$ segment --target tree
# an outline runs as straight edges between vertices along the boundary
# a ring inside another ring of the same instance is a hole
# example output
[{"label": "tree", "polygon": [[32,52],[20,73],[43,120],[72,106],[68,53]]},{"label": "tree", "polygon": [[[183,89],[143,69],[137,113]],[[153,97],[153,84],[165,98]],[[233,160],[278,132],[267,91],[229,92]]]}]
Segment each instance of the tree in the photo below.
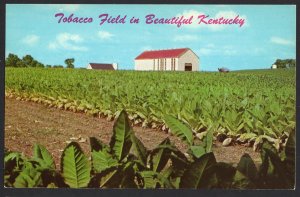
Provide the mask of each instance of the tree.
[{"label": "tree", "polygon": [[63,68],[63,66],[61,65],[53,65],[53,68]]},{"label": "tree", "polygon": [[[9,54],[5,61],[5,66],[10,67],[18,67],[20,66],[20,63],[18,62],[21,62],[21,60],[17,55],[9,53]],[[19,64],[19,66],[17,65]]]},{"label": "tree", "polygon": [[74,58],[70,58],[65,60],[66,68],[74,68],[74,64],[73,64],[75,60]]},{"label": "tree", "polygon": [[37,62],[36,67],[43,68],[45,67],[44,64],[43,64],[39,62]]},{"label": "tree", "polygon": [[274,64],[278,65],[277,66],[277,68],[286,68],[295,67],[296,65],[296,60],[294,59],[284,59],[286,60],[277,59]]},{"label": "tree", "polygon": [[34,58],[30,55],[27,55],[23,57],[22,60],[27,67],[33,67],[36,65],[33,65]]},{"label": "tree", "polygon": [[37,60],[33,60],[31,63],[31,67],[37,67],[38,61]]},{"label": "tree", "polygon": [[25,63],[21,60],[17,62],[16,67],[27,67]]},{"label": "tree", "polygon": [[49,65],[46,65],[46,68],[51,68],[53,66]]}]

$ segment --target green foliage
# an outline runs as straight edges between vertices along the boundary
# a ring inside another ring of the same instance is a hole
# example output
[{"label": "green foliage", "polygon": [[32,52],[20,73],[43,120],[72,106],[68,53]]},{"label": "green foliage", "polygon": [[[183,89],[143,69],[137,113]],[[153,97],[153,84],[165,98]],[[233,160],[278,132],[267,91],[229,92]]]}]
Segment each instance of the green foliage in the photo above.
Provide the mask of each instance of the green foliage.
[{"label": "green foliage", "polygon": [[296,67],[296,60],[294,59],[288,59],[280,60],[282,59],[277,59],[274,64],[278,65],[277,66],[277,68],[287,68]]},{"label": "green foliage", "polygon": [[208,153],[212,151],[213,141],[213,127],[210,127],[207,131],[206,137],[205,135],[203,142],[204,141],[203,147],[204,147],[206,152]]},{"label": "green foliage", "polygon": [[92,137],[90,139],[92,159],[92,170],[97,173],[99,173],[113,166],[117,166],[118,164],[118,163],[117,159],[113,157],[114,156],[110,153],[110,149],[109,147],[98,140],[96,138]]},{"label": "green foliage", "polygon": [[257,170],[253,160],[252,159],[249,155],[245,153],[241,158],[237,166],[237,170],[244,175],[250,179],[253,180],[255,179],[257,174]]},{"label": "green foliage", "polygon": [[74,58],[69,58],[65,60],[66,68],[74,68],[74,64],[75,60]]},{"label": "green foliage", "polygon": [[91,169],[90,164],[87,158],[82,151],[80,147],[77,143],[73,142],[72,141],[65,149],[62,155],[61,162],[62,165],[61,168],[62,175],[66,183],[67,184],[72,188],[76,188],[85,187],[87,186],[90,180],[90,173]]},{"label": "green foliage", "polygon": [[26,65],[29,67],[35,67],[34,63],[33,65],[34,58],[30,55],[25,55],[22,59],[22,60],[25,64]]},{"label": "green foliage", "polygon": [[63,65],[53,65],[52,69],[53,68],[64,68]]},{"label": "green foliage", "polygon": [[206,153],[206,149],[202,146],[190,146],[190,148],[191,152],[194,157],[199,158]]},{"label": "green foliage", "polygon": [[41,145],[35,144],[34,147],[33,159],[39,162],[42,167],[48,169],[55,169],[56,166],[55,165],[53,158],[46,148],[45,147]]},{"label": "green foliage", "polygon": [[[20,58],[16,55],[14,54],[10,54],[12,53],[8,54],[8,56],[5,61],[5,66],[8,67],[17,67],[19,62],[21,62]],[[19,65],[20,67],[20,64]]]},{"label": "green foliage", "polygon": [[[261,153],[262,159],[262,163],[258,171],[249,154],[244,154],[236,167],[226,163],[217,162],[211,148],[212,139],[204,139],[206,147],[199,145],[194,145],[190,146],[190,151],[185,155],[174,146],[167,137],[156,147],[152,150],[148,150],[134,134],[129,122],[127,113],[122,110],[119,115],[114,125],[111,141],[108,146],[94,137],[90,137],[91,155],[91,162],[87,157],[76,142],[72,142],[66,146],[61,157],[61,171],[56,170],[52,156],[42,145],[34,145],[34,150],[33,157],[29,159],[25,157],[20,153],[5,151],[5,172],[4,174],[5,186],[10,187],[46,187],[51,188],[60,187],[83,188],[81,187],[102,188],[192,188],[196,189],[203,188],[221,188],[244,189],[256,188],[281,189],[290,189],[294,187],[295,180],[294,176],[290,176],[294,169],[287,169],[287,167],[295,166],[295,136],[293,132],[289,136],[285,153],[285,157],[281,159],[276,149],[267,141],[263,144]],[[172,119],[172,124],[185,128],[180,120]],[[207,134],[206,138],[211,138],[212,134]],[[177,133],[183,133],[178,130]]]},{"label": "green foliage", "polygon": [[36,167],[35,169],[33,165],[34,164],[28,163],[27,162],[25,167],[16,178],[14,183],[13,184],[14,187],[19,188],[24,188],[29,187],[27,188],[36,187],[40,184],[41,184],[41,172],[37,171]]},{"label": "green foliage", "polygon": [[169,127],[171,130],[171,132],[179,137],[189,145],[192,145],[193,143],[193,133],[191,129],[186,125],[183,123],[179,121],[175,118],[171,116],[166,116],[165,119],[166,123]]},{"label": "green foliage", "polygon": [[44,64],[41,63],[36,60],[30,55],[26,55],[21,59],[16,55],[10,53],[6,59],[5,62],[5,66],[8,67],[37,67],[41,68],[45,67]]},{"label": "green foliage", "polygon": [[159,172],[164,168],[168,161],[171,153],[171,150],[167,147],[172,144],[170,142],[170,141],[167,137],[163,142],[160,143],[158,147],[151,151],[150,156],[150,169],[155,172]]},{"label": "green foliage", "polygon": [[110,147],[113,153],[117,158],[120,161],[122,161],[129,152],[131,148],[132,144],[131,137],[133,131],[132,130],[129,124],[128,118],[126,112],[124,111],[122,111],[119,116],[117,120],[114,125],[113,130],[113,134],[110,143]]},{"label": "green foliage", "polygon": [[202,156],[189,165],[187,169],[184,173],[181,179],[180,186],[182,188],[191,188],[195,189],[202,188],[210,188],[214,186],[217,182],[215,171],[214,169],[216,164],[216,160],[213,153],[207,153]]},{"label": "green foliage", "polygon": [[[199,134],[215,135],[222,134],[237,139],[241,143],[248,143],[255,144],[255,148],[260,149],[262,142],[266,139],[272,143],[278,150],[282,147],[282,142],[295,127],[296,112],[295,107],[295,69],[287,69],[230,72],[225,75],[218,73],[195,72],[191,73],[179,72],[147,72],[125,71],[99,71],[79,69],[56,69],[6,68],[5,85],[6,95],[17,97],[26,100],[42,103],[49,106],[76,112],[82,112],[99,117],[106,117],[109,121],[117,118],[121,111],[125,108],[132,124],[169,131],[183,139],[189,146],[196,145],[194,137]],[[202,146],[207,148],[206,152],[209,152],[210,142],[211,137],[208,137]],[[179,119],[181,123],[172,123],[175,118]],[[53,68],[60,67],[56,64]]]},{"label": "green foliage", "polygon": [[141,161],[144,166],[146,166],[147,162],[147,159],[149,152],[141,141],[132,133],[131,136],[132,146],[133,144],[132,149],[133,153],[135,154],[139,161]]},{"label": "green foliage", "polygon": [[[286,69],[262,71],[252,71],[230,72],[226,76],[219,73],[202,73],[162,72],[101,71],[54,69],[6,68],[6,94],[24,99],[67,110],[83,112],[96,116],[105,117],[110,120],[117,118],[110,143],[107,145],[95,138],[90,138],[91,152],[91,162],[82,152],[78,144],[71,143],[64,151],[60,172],[56,169],[51,155],[43,146],[35,145],[33,158],[28,159],[21,154],[13,152],[5,152],[5,187],[86,187],[117,188],[222,188],[244,189],[257,188],[266,189],[295,188],[295,71]],[[242,157],[237,167],[228,164],[216,162],[212,152],[213,138],[219,134],[229,136],[241,143],[253,143],[255,149],[261,150],[262,165],[256,167],[248,154]],[[188,144],[188,152],[184,155],[167,139],[152,150],[148,150],[134,133],[129,120],[136,125],[168,130]],[[7,66],[11,65],[24,66],[23,62],[17,64],[18,58],[10,54]],[[30,56],[24,59],[29,62]],[[55,68],[64,66],[52,66]]]}]

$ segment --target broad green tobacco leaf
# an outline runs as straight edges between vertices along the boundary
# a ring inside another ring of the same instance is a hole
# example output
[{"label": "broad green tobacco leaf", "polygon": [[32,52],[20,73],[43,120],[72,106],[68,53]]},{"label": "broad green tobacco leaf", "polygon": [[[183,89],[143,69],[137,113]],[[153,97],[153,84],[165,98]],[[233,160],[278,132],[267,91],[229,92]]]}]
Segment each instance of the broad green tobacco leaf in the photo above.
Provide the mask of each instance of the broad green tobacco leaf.
[{"label": "broad green tobacco leaf", "polygon": [[208,153],[206,154],[205,154],[201,157],[197,159],[187,167],[187,169],[184,173],[181,179],[180,186],[180,188],[189,188],[193,189],[206,188],[210,188],[215,187],[217,183],[215,171],[216,160],[213,153]]},{"label": "broad green tobacco leaf", "polygon": [[92,151],[92,167],[94,171],[98,173],[103,171],[104,170],[118,165],[118,161],[110,154],[104,150],[102,151]]},{"label": "broad green tobacco leaf", "polygon": [[16,178],[14,183],[13,186],[17,188],[31,188],[39,186],[42,182],[41,176],[41,172],[39,172],[35,169],[31,163],[27,163],[26,167],[24,168]]},{"label": "broad green tobacco leaf", "polygon": [[171,132],[179,137],[183,140],[189,145],[192,145],[193,143],[193,133],[191,129],[185,124],[173,117],[169,115],[168,114],[165,118],[166,123],[171,130]]},{"label": "broad green tobacco leaf", "polygon": [[52,156],[49,152],[45,147],[41,145],[35,144],[34,147],[34,151],[33,158],[38,160],[42,166],[43,167],[53,169],[57,168],[56,167]]},{"label": "broad green tobacco leaf", "polygon": [[150,156],[150,168],[155,172],[160,172],[166,165],[170,157],[171,153],[171,151],[169,147],[170,146],[170,142],[169,138],[166,138],[160,145],[151,151]]},{"label": "broad green tobacco leaf", "polygon": [[[250,133],[255,134],[257,138],[262,135],[266,135],[272,138],[277,139],[295,129],[296,110],[295,106],[296,96],[296,76],[294,68],[289,69],[236,71],[225,74],[213,72],[158,72],[112,71],[100,71],[80,69],[57,69],[19,68],[5,67],[5,94],[7,98],[25,99],[42,103],[50,107],[83,112],[92,115],[113,119],[119,116],[123,108],[132,116],[137,115],[131,120],[137,124],[144,124],[144,126],[152,126],[156,128],[162,128],[167,121],[166,116],[176,117],[192,131],[197,132],[203,132],[213,124],[218,124],[223,129],[222,133],[236,137],[244,133]],[[179,129],[178,134],[189,146],[194,144],[192,134],[185,129]],[[123,159],[129,147],[117,148],[116,156]]]},{"label": "broad green tobacco leaf", "polygon": [[190,146],[190,149],[194,157],[195,156],[197,158],[199,158],[206,153],[206,152],[205,148],[199,145],[197,146]]},{"label": "broad green tobacco leaf", "polygon": [[120,161],[121,161],[128,155],[131,148],[132,144],[131,136],[133,132],[131,127],[129,123],[128,117],[125,111],[122,111],[119,116],[114,125],[113,130],[113,134],[111,138],[110,145],[110,147],[115,157]]},{"label": "broad green tobacco leaf", "polygon": [[252,180],[254,180],[256,178],[257,174],[257,170],[253,160],[252,159],[249,154],[245,153],[241,158],[237,166],[237,170],[242,173],[248,178]]},{"label": "broad green tobacco leaf", "polygon": [[132,143],[133,145],[132,146],[134,154],[138,157],[138,158],[144,165],[144,166],[148,165],[145,163],[147,163],[148,151],[142,142],[133,134],[131,135],[131,139],[133,143]]},{"label": "broad green tobacco leaf", "polygon": [[66,184],[67,184],[72,188],[79,188],[86,187],[90,181],[90,177],[91,167],[87,157],[84,154],[79,145],[75,142],[71,142],[64,150],[61,159],[61,169],[62,175]]}]

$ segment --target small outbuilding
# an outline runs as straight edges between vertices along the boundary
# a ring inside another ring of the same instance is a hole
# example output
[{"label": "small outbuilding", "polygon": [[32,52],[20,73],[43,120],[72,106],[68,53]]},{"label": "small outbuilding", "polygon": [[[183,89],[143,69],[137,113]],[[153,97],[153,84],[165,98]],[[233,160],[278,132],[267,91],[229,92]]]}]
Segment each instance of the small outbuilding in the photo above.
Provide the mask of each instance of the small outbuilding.
[{"label": "small outbuilding", "polygon": [[199,71],[199,58],[191,49],[187,48],[180,48],[176,49],[156,50],[145,51],[143,52],[135,58],[135,70],[142,70],[147,71],[145,70],[151,71],[149,70],[158,71]]},{"label": "small outbuilding", "polygon": [[118,69],[118,65],[115,63],[110,64],[106,63],[89,63],[87,67],[87,69],[103,70],[116,70]]},{"label": "small outbuilding", "polygon": [[271,67],[271,69],[277,69],[277,65],[275,64],[274,63]]}]

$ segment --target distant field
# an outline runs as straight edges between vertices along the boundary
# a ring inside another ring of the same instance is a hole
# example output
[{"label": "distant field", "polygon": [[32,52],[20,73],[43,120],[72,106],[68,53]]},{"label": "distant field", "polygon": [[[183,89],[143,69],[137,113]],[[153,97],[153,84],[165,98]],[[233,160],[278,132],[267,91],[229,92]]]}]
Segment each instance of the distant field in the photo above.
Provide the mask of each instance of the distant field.
[{"label": "distant field", "polygon": [[262,70],[242,71],[226,73],[186,72],[147,72],[125,71],[100,71],[77,69],[41,69],[19,68],[6,68],[5,90],[8,97],[17,97],[17,99],[28,100],[43,103],[50,106],[71,110],[75,112],[83,112],[111,119],[119,114],[122,109],[126,109],[134,123],[149,127],[167,129],[164,125],[164,116],[168,114],[176,117],[189,125],[195,133],[205,132],[209,129],[213,129],[215,134],[220,133],[235,137],[240,141],[248,141],[260,143],[264,138],[274,143],[277,147],[284,142],[290,131],[295,129],[295,99],[296,95],[295,70]]}]

